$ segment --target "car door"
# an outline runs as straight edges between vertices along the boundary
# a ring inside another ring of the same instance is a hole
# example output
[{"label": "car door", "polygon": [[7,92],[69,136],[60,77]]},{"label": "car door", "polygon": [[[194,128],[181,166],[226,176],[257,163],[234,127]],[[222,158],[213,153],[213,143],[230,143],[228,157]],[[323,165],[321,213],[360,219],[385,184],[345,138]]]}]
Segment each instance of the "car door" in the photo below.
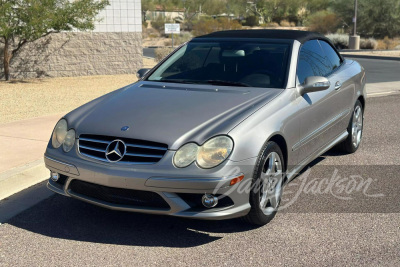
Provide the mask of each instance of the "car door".
[{"label": "car door", "polygon": [[350,112],[354,105],[353,101],[355,92],[355,86],[352,80],[352,73],[348,71],[349,65],[345,64],[345,63],[334,48],[327,42],[323,40],[318,40],[327,58],[331,62],[332,70],[328,77],[333,84],[334,82],[335,89],[332,94],[329,101],[331,101],[336,108],[334,112],[336,120],[331,128],[331,130],[337,135],[341,134],[347,128],[349,121]]},{"label": "car door", "polygon": [[307,77],[314,76],[322,76],[328,78],[331,85],[327,90],[308,93],[300,97],[301,112],[300,117],[300,141],[293,146],[293,150],[298,150],[299,162],[304,161],[321,149],[338,135],[340,131],[334,126],[337,122],[341,109],[335,96],[337,92],[335,86],[338,78],[335,71],[339,66],[334,67],[324,52],[318,40],[311,40],[302,45],[300,50],[297,71],[298,84],[302,84]]}]

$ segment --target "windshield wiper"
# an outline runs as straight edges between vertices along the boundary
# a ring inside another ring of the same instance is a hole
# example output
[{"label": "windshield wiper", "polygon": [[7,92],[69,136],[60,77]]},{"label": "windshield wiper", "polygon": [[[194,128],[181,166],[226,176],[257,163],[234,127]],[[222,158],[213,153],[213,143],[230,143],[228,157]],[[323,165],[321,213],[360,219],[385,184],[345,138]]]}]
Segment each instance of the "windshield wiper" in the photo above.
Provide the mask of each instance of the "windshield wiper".
[{"label": "windshield wiper", "polygon": [[191,84],[204,84],[221,85],[230,86],[247,87],[251,87],[251,85],[244,83],[231,81],[217,80],[194,80],[176,79],[164,79],[160,80],[155,80],[151,82],[159,82],[172,83]]},{"label": "windshield wiper", "polygon": [[206,82],[213,85],[221,85],[234,86],[247,87],[251,87],[251,85],[244,83],[231,81],[217,80],[207,80]]},{"label": "windshield wiper", "polygon": [[190,84],[194,84],[198,82],[189,81],[191,80],[177,79],[163,79],[161,80],[155,80],[151,82],[157,82],[174,83]]}]

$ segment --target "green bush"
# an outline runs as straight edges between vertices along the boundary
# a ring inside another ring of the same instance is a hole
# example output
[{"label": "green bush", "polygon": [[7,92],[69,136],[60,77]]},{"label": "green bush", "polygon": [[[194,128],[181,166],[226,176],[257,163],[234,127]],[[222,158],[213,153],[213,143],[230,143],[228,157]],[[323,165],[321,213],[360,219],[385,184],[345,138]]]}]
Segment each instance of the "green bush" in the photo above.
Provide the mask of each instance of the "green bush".
[{"label": "green bush", "polygon": [[155,51],[155,59],[158,63],[159,62],[167,56],[174,50],[173,48],[165,47],[163,48],[156,48]]},{"label": "green bush", "polygon": [[335,33],[337,30],[339,26],[340,21],[336,14],[329,11],[319,11],[310,16],[306,22],[306,26],[308,26],[310,31],[313,31],[318,32],[323,34],[330,33]]},{"label": "green bush", "polygon": [[330,39],[337,49],[348,49],[349,47],[349,36],[345,34],[329,34],[325,36]]},{"label": "green bush", "polygon": [[151,21],[151,26],[159,32],[160,34],[164,34],[165,29],[165,23],[172,23],[171,21],[167,20],[161,16],[158,16],[155,20]]},{"label": "green bush", "polygon": [[254,16],[249,16],[246,18],[244,23],[243,24],[244,26],[248,26],[252,27],[260,25],[259,24],[259,19],[258,17],[253,15]]}]

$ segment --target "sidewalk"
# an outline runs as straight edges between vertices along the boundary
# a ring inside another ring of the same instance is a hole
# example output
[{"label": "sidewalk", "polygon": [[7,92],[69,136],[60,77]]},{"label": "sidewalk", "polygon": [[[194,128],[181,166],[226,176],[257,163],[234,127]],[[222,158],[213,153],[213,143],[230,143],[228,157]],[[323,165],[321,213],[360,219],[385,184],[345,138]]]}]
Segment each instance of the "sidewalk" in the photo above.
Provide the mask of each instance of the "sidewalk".
[{"label": "sidewalk", "polygon": [[44,167],[43,156],[54,126],[63,114],[58,114],[49,116],[42,117],[18,121],[4,124],[0,124],[0,145],[2,148],[0,155],[0,200],[46,179],[49,177],[49,171]]}]

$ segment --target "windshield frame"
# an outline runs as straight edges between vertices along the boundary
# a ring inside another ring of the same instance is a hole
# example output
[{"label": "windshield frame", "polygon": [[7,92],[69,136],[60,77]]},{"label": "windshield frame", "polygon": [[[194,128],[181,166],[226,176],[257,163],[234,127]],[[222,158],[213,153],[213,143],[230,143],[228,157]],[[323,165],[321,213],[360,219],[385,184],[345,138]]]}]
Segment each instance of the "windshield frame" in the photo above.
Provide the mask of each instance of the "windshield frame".
[{"label": "windshield frame", "polygon": [[[182,44],[173,51],[166,57],[162,60],[154,67],[149,71],[146,74],[142,79],[142,81],[162,83],[164,82],[162,80],[158,81],[154,80],[148,80],[149,77],[157,70],[172,56],[181,49],[181,48],[189,43],[201,43],[224,42],[238,42],[251,43],[274,44],[284,44],[288,45],[288,55],[285,72],[283,85],[280,89],[287,89],[288,82],[291,64],[292,58],[294,40],[290,39],[279,39],[257,38],[195,38],[191,40]],[[205,83],[201,85],[212,85]],[[256,88],[261,88],[263,87],[253,87]],[[263,88],[265,89],[272,89],[270,88]]]}]

